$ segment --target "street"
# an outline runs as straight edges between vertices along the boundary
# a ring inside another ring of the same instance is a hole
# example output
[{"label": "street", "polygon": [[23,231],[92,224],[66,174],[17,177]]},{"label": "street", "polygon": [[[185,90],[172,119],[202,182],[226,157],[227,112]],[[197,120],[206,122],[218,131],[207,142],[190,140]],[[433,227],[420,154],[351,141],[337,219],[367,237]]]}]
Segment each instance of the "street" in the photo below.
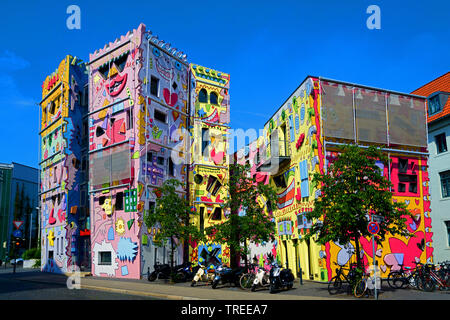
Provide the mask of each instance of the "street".
[{"label": "street", "polygon": [[0,269],[0,300],[159,300],[160,298],[146,296],[132,295],[110,292],[85,289],[68,289],[66,283],[63,281],[53,283],[46,281],[29,280],[26,276],[39,271],[25,270],[18,266],[14,275],[13,269],[8,267],[6,270],[3,265]]},{"label": "street", "polygon": [[[260,288],[255,292],[245,291],[237,287],[219,286],[215,289],[204,283],[200,283],[192,289],[190,282],[171,284],[163,280],[157,280],[150,283],[146,278],[140,279],[115,279],[89,276],[81,278],[81,289],[67,289],[67,276],[40,272],[35,269],[23,269],[18,266],[16,274],[12,274],[12,268],[0,268],[0,300],[13,300],[17,299],[26,300],[38,299],[43,300],[124,300],[161,299],[178,300],[187,299],[226,300],[351,300],[369,301],[375,300],[373,296],[365,297],[358,299],[344,292],[336,295],[329,295],[327,288],[327,284],[304,280],[302,286],[297,279],[292,289],[270,294],[268,288]],[[426,292],[410,289],[391,289],[384,280],[377,300],[450,300],[450,292],[444,292],[437,290],[433,292]]]}]

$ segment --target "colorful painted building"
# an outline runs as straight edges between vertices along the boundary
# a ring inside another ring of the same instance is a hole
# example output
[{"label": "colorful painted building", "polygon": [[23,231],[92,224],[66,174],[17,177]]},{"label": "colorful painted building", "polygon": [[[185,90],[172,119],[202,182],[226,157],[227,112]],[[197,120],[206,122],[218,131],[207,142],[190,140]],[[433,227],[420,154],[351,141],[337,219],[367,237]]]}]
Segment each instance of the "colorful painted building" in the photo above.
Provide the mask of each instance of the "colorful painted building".
[{"label": "colorful painted building", "polygon": [[311,182],[313,172],[324,173],[329,165],[337,156],[343,144],[352,143],[365,147],[372,145],[382,146],[389,158],[389,167],[383,167],[383,173],[394,184],[392,201],[404,201],[415,218],[407,220],[408,230],[414,234],[412,238],[388,237],[373,253],[370,239],[360,238],[364,260],[367,264],[375,256],[384,278],[391,270],[397,270],[401,265],[414,267],[413,261],[431,261],[433,249],[432,244],[427,162],[428,158],[425,101],[424,97],[316,77],[308,76],[265,124],[262,136],[247,149],[236,152],[238,160],[246,157],[255,172],[270,174],[270,179],[262,175],[260,180],[270,183],[278,193],[277,210],[272,214],[277,230],[277,237],[274,243],[262,248],[253,248],[261,257],[274,251],[278,260],[298,275],[301,269],[303,278],[320,281],[328,281],[335,273],[336,264],[343,265],[356,261],[353,244],[328,243],[322,246],[312,241],[300,241],[311,226],[311,221],[306,220],[305,213],[313,209],[315,199],[320,196],[320,190]]},{"label": "colorful painted building", "polygon": [[450,259],[450,154],[448,146],[450,145],[450,72],[448,72],[433,80],[412,92],[414,94],[426,96],[428,101],[428,107],[427,111],[428,115],[428,146],[430,154],[429,161],[430,195],[431,197],[431,227],[433,231],[434,263],[446,261]]},{"label": "colorful painted building", "polygon": [[72,271],[75,266],[82,270],[90,269],[89,209],[87,203],[87,125],[86,121],[87,109],[87,84],[88,76],[86,64],[76,57],[68,55],[61,62],[55,71],[46,78],[42,85],[42,99],[40,103],[40,128],[41,146],[40,177],[41,239],[42,271],[61,273]]},{"label": "colorful painted building", "polygon": [[[193,209],[199,214],[194,218],[194,222],[202,231],[213,225],[222,223],[227,217],[229,212],[220,207],[229,196],[227,189],[228,181],[228,137],[230,117],[230,98],[229,93],[230,75],[222,72],[194,64],[190,64],[191,84],[191,102],[189,131],[190,143],[189,190],[189,199]],[[191,242],[190,261],[205,264],[211,268],[220,263],[229,264],[229,250],[226,245],[214,242],[201,243]]]},{"label": "colorful painted building", "polygon": [[[188,63],[185,54],[146,30],[142,23],[138,28],[131,31],[90,55],[89,96],[89,154],[91,226],[92,274],[98,276],[138,278],[153,270],[155,263],[170,263],[170,245],[160,247],[152,241],[159,230],[157,226],[146,226],[143,219],[145,214],[154,210],[159,193],[157,189],[168,179],[176,179],[182,183],[177,192],[191,201],[194,207],[203,204],[205,214],[214,208],[215,216],[224,216],[215,209],[226,195],[221,187],[227,181],[226,144],[220,140],[225,135],[229,116],[228,75]],[[177,241],[174,265],[179,264],[189,257],[187,245]],[[193,157],[204,146],[207,151],[203,156]],[[200,140],[204,131],[210,142]],[[203,177],[202,185],[198,182],[199,176]],[[202,101],[205,90],[207,102]]]}]

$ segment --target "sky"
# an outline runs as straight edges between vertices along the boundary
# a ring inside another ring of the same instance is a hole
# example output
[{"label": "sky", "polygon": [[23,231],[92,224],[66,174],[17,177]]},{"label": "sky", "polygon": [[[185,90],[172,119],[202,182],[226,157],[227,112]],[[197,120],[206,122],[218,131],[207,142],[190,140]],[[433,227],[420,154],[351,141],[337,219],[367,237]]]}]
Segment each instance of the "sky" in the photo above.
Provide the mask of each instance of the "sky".
[{"label": "sky", "polygon": [[[37,104],[42,98],[41,85],[47,75],[51,74],[68,53],[87,62],[91,53],[143,23],[155,35],[187,54],[188,61],[230,74],[231,124],[232,129],[259,129],[308,75],[323,77],[409,93],[450,70],[450,2],[446,0],[390,1],[373,0],[271,1],[232,0],[226,1],[156,1],[152,0],[118,1],[92,1],[72,0],[68,1],[2,0],[0,4],[2,15],[0,26],[2,37],[0,44],[0,106],[1,110],[0,141],[0,163],[15,162],[38,168],[39,156],[39,110]],[[66,23],[72,12],[66,13],[70,4],[80,7],[80,29],[69,29]],[[380,29],[369,29],[366,22],[374,12],[365,12],[371,4],[380,7]]]}]

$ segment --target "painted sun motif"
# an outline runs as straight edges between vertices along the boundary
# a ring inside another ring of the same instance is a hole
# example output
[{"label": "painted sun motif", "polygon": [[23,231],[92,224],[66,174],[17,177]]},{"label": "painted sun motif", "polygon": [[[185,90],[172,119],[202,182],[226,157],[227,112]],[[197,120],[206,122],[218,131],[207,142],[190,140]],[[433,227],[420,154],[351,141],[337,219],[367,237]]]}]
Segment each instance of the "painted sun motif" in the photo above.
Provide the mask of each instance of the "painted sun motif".
[{"label": "painted sun motif", "polygon": [[122,218],[118,218],[116,221],[115,226],[115,230],[117,234],[121,236],[125,234],[125,222]]}]

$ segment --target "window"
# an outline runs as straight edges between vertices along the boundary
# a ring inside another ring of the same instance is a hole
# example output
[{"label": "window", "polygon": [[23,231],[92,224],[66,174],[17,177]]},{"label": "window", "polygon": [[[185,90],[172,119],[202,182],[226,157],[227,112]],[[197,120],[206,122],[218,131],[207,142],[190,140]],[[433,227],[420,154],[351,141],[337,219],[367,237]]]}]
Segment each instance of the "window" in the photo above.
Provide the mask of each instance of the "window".
[{"label": "window", "polygon": [[157,159],[157,164],[163,166],[164,164],[164,157],[158,156]]},{"label": "window", "polygon": [[167,115],[164,113],[156,109],[154,111],[154,116],[155,120],[157,120],[161,122],[166,123],[166,121]]},{"label": "window", "polygon": [[202,128],[202,156],[207,156],[207,154],[205,154],[205,152],[207,149],[209,145],[210,140],[209,135],[209,129],[205,128]]},{"label": "window", "polygon": [[207,103],[207,93],[206,89],[201,89],[199,93],[198,100],[201,103]]},{"label": "window", "polygon": [[301,196],[302,198],[309,197],[309,176],[307,160],[304,160],[299,163],[300,176],[301,182]]},{"label": "window", "polygon": [[152,162],[153,161],[153,157],[152,152],[147,152],[147,162]]},{"label": "window", "polygon": [[399,168],[398,166],[399,173],[406,173],[408,168],[408,160],[406,159],[399,159]]},{"label": "window", "polygon": [[278,176],[277,176],[273,178],[273,180],[275,184],[278,188],[285,188],[287,187],[285,179],[283,174]]},{"label": "window", "polygon": [[133,112],[131,108],[130,109],[126,111],[127,117],[127,130],[132,129],[133,127]]},{"label": "window", "polygon": [[441,184],[442,192],[442,196],[443,198],[447,198],[450,197],[450,170],[440,173]]},{"label": "window", "polygon": [[110,251],[102,251],[98,252],[98,264],[101,265],[111,265],[112,260],[112,256]]},{"label": "window", "polygon": [[118,192],[116,195],[115,206],[115,210],[123,210],[123,196],[124,196],[123,192]]},{"label": "window", "polygon": [[101,196],[99,199],[99,205],[103,205],[105,201],[106,197],[105,196]]},{"label": "window", "polygon": [[439,99],[439,95],[437,94],[428,99],[429,113],[431,115],[441,111],[441,107]]},{"label": "window", "polygon": [[157,204],[153,201],[149,201],[149,213],[154,213],[156,205]]},{"label": "window", "polygon": [[48,253],[48,259],[53,259],[54,255],[54,251],[53,250],[49,250]]},{"label": "window", "polygon": [[169,175],[174,176],[174,164],[171,158],[168,158],[168,171]]},{"label": "window", "polygon": [[446,152],[448,150],[447,148],[446,137],[445,133],[441,133],[441,134],[435,136],[436,146],[438,155],[440,153]]},{"label": "window", "polygon": [[204,207],[200,207],[200,217],[199,215],[200,223],[200,231],[203,235],[204,231],[204,209],[205,209]]},{"label": "window", "polygon": [[218,103],[218,97],[216,93],[215,92],[211,92],[210,95],[210,103],[213,104],[217,105]]},{"label": "window", "polygon": [[444,222],[446,226],[447,234],[448,244],[447,244],[450,248],[450,221],[446,221]]},{"label": "window", "polygon": [[150,87],[150,93],[155,96],[158,96],[159,86],[159,79],[153,76],[151,76]]},{"label": "window", "polygon": [[211,217],[211,220],[221,220],[222,218],[222,209],[220,207],[216,207],[214,210],[214,211]]}]

